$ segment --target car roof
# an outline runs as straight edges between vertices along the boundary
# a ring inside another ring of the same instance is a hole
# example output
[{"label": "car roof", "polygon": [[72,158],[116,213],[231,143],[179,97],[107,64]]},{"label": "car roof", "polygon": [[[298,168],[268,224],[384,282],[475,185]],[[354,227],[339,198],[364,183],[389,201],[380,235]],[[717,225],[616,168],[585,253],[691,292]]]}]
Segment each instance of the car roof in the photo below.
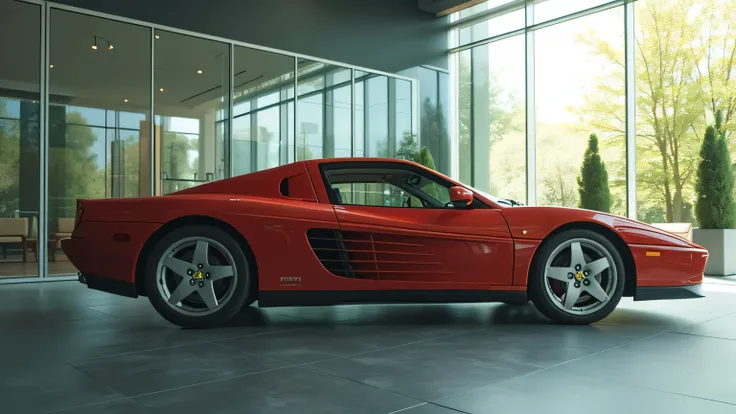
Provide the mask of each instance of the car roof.
[{"label": "car roof", "polygon": [[304,161],[307,163],[316,164],[346,163],[363,163],[361,162],[379,163],[383,162],[390,163],[401,164],[420,165],[410,161],[393,158],[364,157],[363,157],[343,157],[339,158],[330,158],[316,159]]}]

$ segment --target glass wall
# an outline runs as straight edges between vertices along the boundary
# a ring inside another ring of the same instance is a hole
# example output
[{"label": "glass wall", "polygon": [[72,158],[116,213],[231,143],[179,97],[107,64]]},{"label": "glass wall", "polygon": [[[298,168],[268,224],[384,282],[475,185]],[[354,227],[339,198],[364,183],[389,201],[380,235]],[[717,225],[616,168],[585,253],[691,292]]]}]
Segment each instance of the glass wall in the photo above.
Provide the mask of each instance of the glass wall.
[{"label": "glass wall", "polygon": [[235,45],[234,56],[233,133],[232,140],[232,167],[233,175],[238,175],[278,166],[294,159],[294,58]]},{"label": "glass wall", "polygon": [[500,194],[521,202],[526,202],[525,145],[525,117],[524,36],[516,36],[464,51],[459,54],[458,96],[460,100],[458,108],[459,148],[459,164],[460,180],[471,184],[477,189],[493,194]]},{"label": "glass wall", "polygon": [[230,45],[225,43],[164,31],[156,31],[155,39],[154,110],[155,115],[154,146],[156,153],[154,169],[156,174],[155,195],[167,194],[217,179],[226,178],[225,136],[229,135]]},{"label": "glass wall", "polygon": [[694,212],[696,172],[700,147],[706,126],[714,123],[716,112],[723,114],[723,129],[731,144],[732,158],[736,145],[730,137],[735,128],[736,99],[734,85],[736,38],[733,31],[736,11],[734,0],[638,0],[634,2],[602,0],[547,0],[521,1],[489,0],[451,16],[453,47],[451,52],[455,79],[459,179],[484,190],[521,201],[525,190],[530,204],[587,207],[579,194],[589,187],[584,169],[587,160],[600,159],[605,168],[604,179],[595,186],[609,189],[610,201],[595,208],[653,223],[686,222],[698,225]]},{"label": "glass wall", "polygon": [[736,144],[733,133],[736,128],[736,58],[736,33],[733,26],[736,21],[736,5],[733,0],[691,1],[639,0],[635,6],[635,37],[637,45],[635,60],[636,98],[636,196],[638,217],[649,222],[691,222],[698,226],[698,220],[694,213],[696,172],[700,147],[707,125],[712,125],[717,111],[722,111],[724,132],[728,138],[732,159],[736,154]]},{"label": "glass wall", "polygon": [[297,112],[296,160],[306,160],[320,158],[351,157],[352,148],[352,114],[352,70],[348,68],[305,59],[299,59],[297,90],[298,95]]},{"label": "glass wall", "polygon": [[[395,156],[404,136],[415,136],[414,80],[296,56],[177,31],[155,29],[145,23],[125,22],[53,3],[40,4],[14,0],[0,0],[0,95],[0,279],[76,275],[76,270],[64,255],[59,243],[73,232],[77,199],[115,198],[164,195],[204,183],[306,159],[360,156]],[[47,56],[42,43],[43,28],[48,30]]]},{"label": "glass wall", "polygon": [[[538,204],[571,207],[585,206],[581,204],[578,187],[584,155],[591,135],[597,135],[602,160],[608,173],[608,181],[612,199],[609,212],[626,215],[626,180],[625,135],[616,121],[625,119],[624,67],[616,64],[615,59],[624,57],[624,22],[623,6],[611,9],[541,29],[535,32],[534,59],[535,64],[536,148],[536,191]],[[600,94],[600,90],[613,91],[618,93]]]},{"label": "glass wall", "polygon": [[3,61],[0,68],[0,279],[15,276],[33,277],[39,275],[38,250],[38,233],[40,181],[39,167],[41,138],[40,113],[40,63],[40,26],[41,6],[21,3],[10,0],[0,0],[0,51]]}]

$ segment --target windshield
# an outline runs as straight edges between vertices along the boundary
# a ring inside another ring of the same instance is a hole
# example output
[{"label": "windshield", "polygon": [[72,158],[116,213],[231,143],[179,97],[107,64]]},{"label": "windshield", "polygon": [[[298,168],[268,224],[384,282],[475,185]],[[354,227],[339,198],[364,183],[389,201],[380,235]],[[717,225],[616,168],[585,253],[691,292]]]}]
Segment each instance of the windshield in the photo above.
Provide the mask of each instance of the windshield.
[{"label": "windshield", "polygon": [[491,195],[487,193],[466,185],[467,188],[481,195],[498,204],[506,205],[509,206],[520,205],[522,204],[514,200],[501,198]]}]

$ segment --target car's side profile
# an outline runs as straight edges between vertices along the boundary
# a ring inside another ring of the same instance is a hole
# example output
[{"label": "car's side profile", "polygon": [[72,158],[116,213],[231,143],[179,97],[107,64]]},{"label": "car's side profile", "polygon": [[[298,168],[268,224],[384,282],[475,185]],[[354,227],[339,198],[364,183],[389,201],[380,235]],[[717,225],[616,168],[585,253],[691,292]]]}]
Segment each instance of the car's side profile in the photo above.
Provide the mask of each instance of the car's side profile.
[{"label": "car's side profile", "polygon": [[63,249],[88,287],[131,297],[147,296],[158,312],[172,323],[186,327],[214,327],[225,323],[244,307],[257,301],[260,307],[367,303],[494,302],[525,303],[530,299],[544,315],[561,323],[590,324],[608,316],[624,295],[639,300],[699,297],[708,251],[683,239],[630,219],[586,210],[550,207],[525,207],[489,196],[415,163],[390,159],[351,158],[303,161],[203,185],[165,196],[128,199],[79,200],[73,237],[62,241]]}]

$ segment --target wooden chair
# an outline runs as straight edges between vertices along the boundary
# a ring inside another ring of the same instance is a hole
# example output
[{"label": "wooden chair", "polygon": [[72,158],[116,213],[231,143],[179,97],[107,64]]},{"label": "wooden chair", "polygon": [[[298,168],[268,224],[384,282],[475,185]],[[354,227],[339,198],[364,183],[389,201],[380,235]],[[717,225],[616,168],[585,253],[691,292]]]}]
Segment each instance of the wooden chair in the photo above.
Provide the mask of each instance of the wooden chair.
[{"label": "wooden chair", "polygon": [[[21,218],[0,218],[0,244],[20,244],[22,248],[22,257],[23,262],[27,262],[27,252],[28,246],[27,242],[29,230],[28,218],[23,217]],[[6,258],[7,254],[5,246],[3,246],[3,257]]]},{"label": "wooden chair", "polygon": [[61,218],[61,217],[57,219],[57,229],[54,235],[54,239],[58,241],[63,240],[61,239],[71,238],[72,233],[74,230],[75,218]]}]

